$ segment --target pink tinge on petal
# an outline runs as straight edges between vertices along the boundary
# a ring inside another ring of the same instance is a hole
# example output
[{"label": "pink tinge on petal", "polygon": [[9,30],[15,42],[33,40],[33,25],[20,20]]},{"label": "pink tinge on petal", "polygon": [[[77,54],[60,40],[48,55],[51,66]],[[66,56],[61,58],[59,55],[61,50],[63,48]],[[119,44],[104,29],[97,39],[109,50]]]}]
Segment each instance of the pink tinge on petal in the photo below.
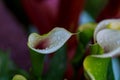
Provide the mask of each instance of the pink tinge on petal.
[{"label": "pink tinge on petal", "polygon": [[[36,0],[22,0],[22,2],[24,9],[26,12],[26,13],[31,21],[37,28],[40,33],[40,34],[44,34],[47,33],[55,27],[57,26],[58,27],[63,27],[69,31],[72,32],[76,32],[78,27],[78,21],[80,13],[82,10],[84,5],[84,1],[86,0],[37,0],[37,3],[36,1],[35,3]],[[67,57],[68,62],[72,60],[74,56],[77,45],[77,41],[76,39],[72,39],[68,42],[67,46],[68,46],[67,50],[67,54],[68,58]],[[70,72],[74,71],[72,70],[72,68]],[[73,72],[72,74],[69,74],[73,76]],[[41,47],[43,48],[47,47],[45,46],[46,47]],[[70,64],[69,62],[68,64]]]},{"label": "pink tinge on petal", "polygon": [[35,49],[47,49],[45,48],[49,47],[49,39],[47,38],[45,39],[39,41],[39,42],[35,47]]}]

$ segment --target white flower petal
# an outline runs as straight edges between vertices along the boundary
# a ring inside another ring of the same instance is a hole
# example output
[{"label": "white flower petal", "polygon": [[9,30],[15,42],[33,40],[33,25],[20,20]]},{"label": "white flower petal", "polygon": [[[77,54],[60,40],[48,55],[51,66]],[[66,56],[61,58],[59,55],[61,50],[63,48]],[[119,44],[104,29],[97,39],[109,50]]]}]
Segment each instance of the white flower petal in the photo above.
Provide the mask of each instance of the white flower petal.
[{"label": "white flower petal", "polygon": [[102,58],[115,57],[120,55],[120,47],[108,53],[105,53],[101,55],[93,55],[91,56]]},{"label": "white flower petal", "polygon": [[99,31],[96,38],[97,39],[97,43],[106,51],[104,52],[109,52],[119,47],[120,47],[120,35],[117,34],[120,34],[120,31],[117,31],[109,29],[105,29],[100,31]]},{"label": "white flower petal", "polygon": [[[39,35],[35,33],[30,34],[29,38],[28,39],[28,47],[35,51],[39,53],[46,54],[53,53],[54,52],[63,46],[68,39],[72,36],[72,33],[69,32],[63,28],[59,28],[57,27],[55,28],[47,34],[42,36]],[[40,43],[40,42],[45,40],[45,39],[49,40],[45,42],[49,42],[45,44],[47,44],[46,48],[42,49],[37,49],[34,47]]]},{"label": "white flower petal", "polygon": [[[106,53],[102,55],[95,55],[93,56],[100,57],[112,57],[120,55],[120,47],[119,49],[120,45],[120,29],[119,31],[120,27],[119,29],[120,25],[119,27],[120,21],[120,19],[107,19],[109,20],[104,20],[98,24],[95,30],[94,35],[94,41],[95,41],[104,49]],[[110,25],[110,26],[107,25],[111,24]]]},{"label": "white flower petal", "polygon": [[120,19],[108,19],[101,21],[97,26],[94,33],[94,41],[96,41],[96,37],[98,32],[104,29],[106,29],[109,24],[115,22],[120,22]]}]

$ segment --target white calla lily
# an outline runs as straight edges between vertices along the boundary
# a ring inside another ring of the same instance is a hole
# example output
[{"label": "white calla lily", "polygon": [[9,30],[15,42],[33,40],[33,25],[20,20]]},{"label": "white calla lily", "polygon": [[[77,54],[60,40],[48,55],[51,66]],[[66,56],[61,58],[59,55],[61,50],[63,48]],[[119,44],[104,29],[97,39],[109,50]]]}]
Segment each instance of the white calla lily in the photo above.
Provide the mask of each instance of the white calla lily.
[{"label": "white calla lily", "polygon": [[[106,19],[108,20],[104,20],[99,23],[96,28],[94,34],[94,39],[96,42],[96,37],[98,32],[104,29],[107,29],[109,24],[118,22],[119,24],[120,20],[120,19]],[[110,27],[115,28],[113,26]]]},{"label": "white calla lily", "polygon": [[[40,34],[34,33],[30,34],[29,38],[28,39],[28,47],[33,50],[39,53],[46,54],[48,54],[54,52],[63,46],[68,39],[72,36],[72,33],[71,33],[65,29],[63,28],[55,27],[57,28],[55,28],[47,34],[43,35],[38,35]],[[39,46],[40,44],[42,47]],[[38,48],[37,47],[38,45]]]},{"label": "white calla lily", "polygon": [[104,20],[98,24],[95,30],[94,35],[94,41],[98,43],[105,51],[105,54],[101,55],[94,55],[92,56],[101,57],[112,57],[120,55],[120,19],[107,19],[109,20]]}]

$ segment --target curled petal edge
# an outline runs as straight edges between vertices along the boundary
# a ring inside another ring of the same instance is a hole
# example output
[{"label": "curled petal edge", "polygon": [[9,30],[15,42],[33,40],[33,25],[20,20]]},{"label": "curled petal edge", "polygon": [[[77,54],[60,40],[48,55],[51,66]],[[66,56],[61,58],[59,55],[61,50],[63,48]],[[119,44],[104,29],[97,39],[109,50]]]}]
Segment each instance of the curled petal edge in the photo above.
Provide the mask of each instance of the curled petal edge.
[{"label": "curled petal edge", "polygon": [[108,53],[105,53],[101,55],[90,55],[94,57],[105,58],[113,57],[120,56],[120,47]]},{"label": "curled petal edge", "polygon": [[[28,43],[27,44],[29,48],[39,53],[44,54],[48,54],[52,53],[56,51],[63,46],[68,39],[72,36],[72,33],[71,33],[65,29],[63,28],[55,27],[57,28],[55,28],[49,32],[49,33],[44,35],[40,35],[36,33],[31,33],[28,38]],[[48,41],[48,43],[46,47],[47,48],[41,49],[36,49],[35,47],[38,43],[39,45],[39,41],[40,42],[45,39],[48,39],[47,43]]]},{"label": "curled petal edge", "polygon": [[109,24],[115,22],[120,22],[120,19],[108,19],[101,21],[97,26],[94,32],[94,42],[96,42],[96,37],[98,32],[104,29],[106,29]]}]

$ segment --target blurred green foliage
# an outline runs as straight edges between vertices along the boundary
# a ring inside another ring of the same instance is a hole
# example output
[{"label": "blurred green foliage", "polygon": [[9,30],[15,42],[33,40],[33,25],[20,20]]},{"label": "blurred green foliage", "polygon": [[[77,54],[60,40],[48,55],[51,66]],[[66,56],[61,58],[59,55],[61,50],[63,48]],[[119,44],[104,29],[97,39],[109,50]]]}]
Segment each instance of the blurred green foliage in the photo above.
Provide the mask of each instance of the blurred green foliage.
[{"label": "blurred green foliage", "polygon": [[103,48],[101,48],[99,44],[95,43],[96,44],[90,45],[90,50],[91,54],[103,54],[104,52]]},{"label": "blurred green foliage", "polygon": [[75,56],[73,60],[73,64],[77,64],[82,63],[83,59],[85,55],[85,53],[89,43],[91,43],[92,38],[93,36],[94,30],[97,24],[95,23],[85,23],[87,24],[80,25],[78,31],[79,35],[78,33],[78,38],[79,42]]},{"label": "blurred green foliage", "polygon": [[93,19],[97,19],[96,18],[105,6],[107,4],[108,0],[86,0],[85,9],[90,15]]},{"label": "blurred green foliage", "polygon": [[87,56],[84,61],[84,68],[87,74],[89,75],[90,79],[95,80],[107,80],[107,74],[110,60],[110,58],[99,58],[91,56]]},{"label": "blurred green foliage", "polygon": [[27,77],[28,79],[28,73],[25,71],[16,67],[16,66],[12,61],[10,58],[9,52],[4,52],[0,50],[0,80],[12,80],[12,77],[16,74],[21,74]]},{"label": "blurred green foliage", "polygon": [[12,80],[28,80],[23,76],[18,74],[14,76]]},{"label": "blurred green foliage", "polygon": [[67,58],[66,53],[66,46],[65,45],[56,52],[51,60],[49,70],[48,72],[45,80],[63,80],[65,71],[66,70],[66,66],[67,62],[66,63],[67,59],[66,61]]}]

